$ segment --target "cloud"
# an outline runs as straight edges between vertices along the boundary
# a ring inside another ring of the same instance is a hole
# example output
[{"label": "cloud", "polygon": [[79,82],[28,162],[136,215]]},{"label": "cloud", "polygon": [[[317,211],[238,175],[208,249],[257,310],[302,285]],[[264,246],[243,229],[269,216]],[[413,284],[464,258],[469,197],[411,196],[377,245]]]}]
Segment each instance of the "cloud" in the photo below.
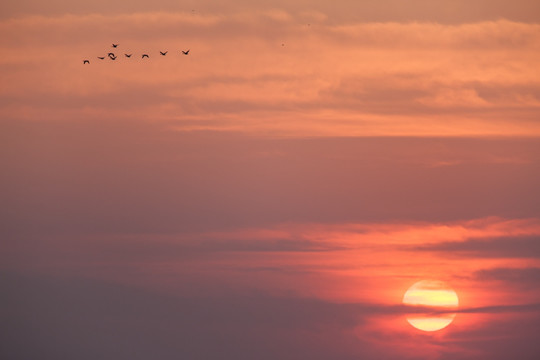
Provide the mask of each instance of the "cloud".
[{"label": "cloud", "polygon": [[[5,231],[38,235],[43,232],[59,234],[80,233],[183,233],[191,231],[266,227],[281,223],[366,223],[424,221],[446,222],[491,216],[506,218],[528,218],[535,214],[539,196],[534,190],[538,180],[538,143],[533,139],[352,138],[348,139],[261,139],[234,132],[176,132],[168,130],[171,123],[154,123],[132,119],[79,119],[75,121],[61,119],[53,122],[4,121],[2,162],[5,170],[2,181],[7,206],[2,217]],[[449,160],[460,161],[460,165],[435,167],[430,164]],[[502,156],[527,160],[520,163],[493,161]]]},{"label": "cloud", "polygon": [[[168,295],[115,284],[76,278],[51,278],[24,276],[3,273],[0,280],[2,286],[6,291],[1,312],[6,324],[10,325],[10,332],[2,333],[3,353],[10,356],[53,358],[61,353],[81,359],[92,359],[98,352],[103,357],[122,359],[144,358],[157,356],[161,359],[175,359],[179,357],[200,358],[253,359],[294,359],[298,358],[323,359],[333,358],[347,360],[361,357],[369,359],[380,355],[375,346],[355,333],[356,328],[378,312],[376,306],[337,304],[314,299],[288,297],[282,298],[256,292],[228,292],[226,296],[200,297],[189,295]],[[390,358],[394,350],[387,349]]]},{"label": "cloud", "polygon": [[[406,339],[414,336],[409,332],[396,332],[395,325],[379,333],[375,322],[387,317],[394,323],[406,324],[401,317],[405,307],[370,304],[340,304],[308,298],[276,297],[268,294],[248,291],[234,292],[230,289],[225,296],[200,297],[189,294],[165,294],[111,283],[72,277],[53,278],[2,273],[0,283],[5,291],[1,311],[4,323],[10,327],[10,332],[2,332],[3,354],[12,357],[38,357],[48,359],[61,355],[83,359],[93,359],[96,353],[117,359],[141,359],[158,355],[160,359],[194,358],[258,359],[293,359],[297,358],[326,359],[330,357],[340,360],[394,358],[415,358],[420,353],[407,351]],[[478,352],[489,352],[490,348],[480,344],[487,337],[499,336],[499,341],[514,341],[514,336],[506,331],[501,333],[504,324],[512,323],[516,326],[529,326],[527,321],[519,318],[511,320],[495,318],[480,331],[460,328],[450,331],[444,340],[434,338],[428,341],[439,343],[438,352],[451,351],[457,343],[475,347]],[[464,310],[461,312],[492,313],[523,311],[525,307],[507,306]],[[538,305],[534,305],[533,311],[538,313]],[[530,345],[530,339],[523,343]]]},{"label": "cloud", "polygon": [[540,238],[537,234],[531,236],[504,236],[492,238],[477,238],[460,241],[442,242],[434,244],[428,244],[414,247],[414,251],[434,251],[460,257],[495,258],[540,258]]},{"label": "cloud", "polygon": [[484,325],[479,325],[464,326],[457,331],[450,332],[447,337],[440,341],[439,344],[446,347],[439,356],[440,359],[464,359],[485,358],[501,360],[516,357],[527,359],[535,359],[540,353],[540,349],[534,335],[540,330],[539,323],[540,318],[537,313],[525,313],[514,316],[505,316],[501,315],[492,317],[483,316],[482,321]]},{"label": "cloud", "polygon": [[504,313],[527,312],[540,312],[540,303],[535,303],[531,304],[506,305],[499,305],[479,307],[458,309],[456,312],[459,313],[488,313],[492,314],[497,313]]},{"label": "cloud", "polygon": [[103,13],[108,14],[115,14],[154,11],[159,10],[169,12],[195,10],[194,13],[218,13],[230,15],[238,11],[255,11],[263,9],[284,9],[304,14],[318,13],[323,14],[332,21],[339,22],[364,21],[417,21],[451,23],[451,24],[499,19],[503,18],[527,22],[539,22],[537,3],[526,0],[518,0],[510,5],[505,0],[478,0],[473,2],[464,0],[442,0],[435,4],[428,0],[411,0],[407,5],[398,0],[382,0],[376,3],[370,2],[352,2],[348,0],[338,0],[331,4],[322,0],[298,0],[293,3],[282,0],[262,0],[255,3],[245,0],[234,0],[224,4],[208,0],[201,0],[194,4],[185,1],[157,0],[151,3],[141,0],[135,0],[130,2],[97,0],[92,2],[86,2],[74,3],[67,0],[56,0],[46,6],[38,0],[7,0],[3,6],[1,17],[5,18],[30,14],[39,14],[56,15],[68,13],[73,14]]},{"label": "cloud", "polygon": [[540,280],[540,268],[536,267],[510,268],[511,267],[497,267],[493,268],[483,269],[474,272],[473,279],[483,282],[490,282],[503,283],[505,287],[518,288],[523,291],[536,289],[536,285]]},{"label": "cloud", "polygon": [[[457,25],[429,23],[389,22],[336,24],[317,17],[307,27],[305,15],[292,11],[259,11],[237,12],[228,16],[185,12],[157,12],[122,14],[67,15],[54,17],[32,16],[0,21],[0,32],[7,34],[0,42],[7,55],[0,59],[5,87],[0,88],[3,100],[0,112],[4,118],[54,120],[58,118],[137,118],[149,121],[177,121],[176,128],[187,131],[198,129],[229,131],[233,129],[254,133],[303,136],[388,135],[526,135],[540,131],[533,120],[540,105],[539,82],[532,65],[537,63],[538,25],[503,20]],[[99,62],[96,57],[109,51],[111,42],[121,43],[119,51],[156,53],[167,48],[171,53],[165,58],[153,58],[143,63],[137,59]],[[179,49],[193,48],[189,56],[179,55]],[[82,67],[82,59],[90,58],[90,66]],[[484,56],[475,56],[480,48]]]},{"label": "cloud", "polygon": [[143,358],[157,356],[162,359],[175,359],[179,357],[249,359],[255,356],[262,359],[291,358],[300,354],[313,358],[323,358],[335,350],[334,345],[326,343],[315,347],[306,345],[311,337],[329,333],[330,328],[346,337],[346,329],[357,325],[358,318],[351,315],[346,307],[313,300],[291,299],[279,299],[261,295],[241,296],[230,293],[228,298],[198,298],[165,296],[125,287],[85,280],[53,280],[2,276],[2,284],[9,289],[2,311],[7,323],[12,325],[11,332],[2,334],[3,353],[12,357],[23,356],[30,357],[53,358],[61,353],[81,359],[91,359],[98,353],[105,357],[120,359]]},{"label": "cloud", "polygon": [[536,46],[533,42],[536,35],[537,24],[529,24],[519,23],[503,20],[498,21],[453,25],[446,25],[434,23],[419,23],[415,22],[399,23],[392,22],[386,23],[362,23],[332,27],[331,30],[338,36],[348,37],[352,41],[358,41],[360,46],[367,45],[375,46],[386,45],[407,48],[423,48],[430,45],[436,48],[450,48],[454,47],[492,49],[502,47]]},{"label": "cloud", "polygon": [[[228,15],[207,13],[203,15],[189,11],[181,12],[140,12],[109,15],[96,13],[81,15],[66,15],[51,17],[35,15],[0,21],[0,28],[4,31],[8,29],[27,30],[38,36],[39,27],[49,30],[75,29],[88,31],[92,28],[96,31],[95,38],[99,38],[111,30],[133,39],[140,37],[146,39],[157,36],[166,30],[190,30],[188,35],[195,36],[208,35],[203,28],[228,29],[227,36],[244,37],[240,31],[241,27],[248,27],[264,40],[262,30],[273,30],[271,34],[279,34],[293,29],[297,30],[296,36],[306,34],[305,22],[298,21],[306,15],[292,13],[286,10],[275,9],[233,13]],[[511,46],[516,48],[521,47],[537,46],[534,41],[537,37],[538,24],[517,22],[505,20],[478,22],[455,25],[449,25],[431,22],[366,22],[358,21],[348,25],[326,23],[324,14],[318,14],[311,19],[319,26],[315,30],[309,29],[319,34],[328,32],[328,36],[335,36],[334,40],[349,37],[359,41],[358,46],[399,44],[404,47],[418,46],[423,47],[427,45],[496,48]],[[30,39],[24,34],[15,34],[8,38],[1,39],[6,43],[15,43],[15,39],[37,42],[38,39]],[[278,30],[274,28],[278,22],[286,27]],[[56,40],[67,39],[68,33]]]},{"label": "cloud", "polygon": [[526,304],[495,305],[476,307],[465,307],[446,309],[439,309],[427,306],[407,305],[400,305],[393,307],[387,307],[386,312],[391,313],[393,312],[405,314],[419,313],[426,314],[435,314],[433,315],[450,313],[477,314],[493,314],[516,313],[540,313],[540,303],[532,303]]}]

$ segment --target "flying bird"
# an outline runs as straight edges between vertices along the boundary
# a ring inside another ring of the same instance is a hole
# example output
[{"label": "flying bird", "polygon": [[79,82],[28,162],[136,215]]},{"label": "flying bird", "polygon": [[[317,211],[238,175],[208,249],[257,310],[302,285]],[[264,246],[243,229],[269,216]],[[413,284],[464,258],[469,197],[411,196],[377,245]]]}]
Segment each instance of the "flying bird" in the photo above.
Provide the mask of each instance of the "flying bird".
[{"label": "flying bird", "polygon": [[112,47],[114,48],[118,48],[116,47],[120,44],[114,44],[113,42]]},{"label": "flying bird", "polygon": [[147,54],[142,54],[142,58],[146,58],[144,57],[149,58],[149,55]]},{"label": "flying bird", "polygon": [[164,56],[168,53],[168,51],[162,52],[160,50],[160,54]]},{"label": "flying bird", "polygon": [[89,64],[90,63],[89,60],[85,60],[84,59],[83,64]]},{"label": "flying bird", "polygon": [[125,57],[130,58],[132,55],[133,54],[125,54]]},{"label": "flying bird", "polygon": [[183,51],[182,49],[182,53],[185,55],[188,55],[190,51],[190,49],[186,50],[188,51]]},{"label": "flying bird", "polygon": [[108,57],[113,58],[111,57],[115,57],[115,54],[111,52],[109,54],[108,52]]},{"label": "flying bird", "polygon": [[98,59],[103,60],[106,58],[104,57],[97,57]]}]

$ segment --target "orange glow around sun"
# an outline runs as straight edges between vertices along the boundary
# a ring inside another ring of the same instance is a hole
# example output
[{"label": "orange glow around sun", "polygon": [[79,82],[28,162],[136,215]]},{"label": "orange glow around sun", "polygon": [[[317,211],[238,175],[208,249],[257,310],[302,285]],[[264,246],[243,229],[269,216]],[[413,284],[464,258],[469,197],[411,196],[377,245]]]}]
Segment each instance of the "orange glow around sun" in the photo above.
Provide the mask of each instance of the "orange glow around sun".
[{"label": "orange glow around sun", "polygon": [[453,310],[457,309],[459,302],[456,292],[445,283],[441,281],[433,280],[422,280],[412,285],[405,293],[403,299],[403,304],[413,307],[418,307],[427,308],[426,311],[416,312],[407,315],[407,321],[414,327],[420,330],[427,331],[436,331],[444,328],[452,322],[457,314],[446,312],[449,310]]}]

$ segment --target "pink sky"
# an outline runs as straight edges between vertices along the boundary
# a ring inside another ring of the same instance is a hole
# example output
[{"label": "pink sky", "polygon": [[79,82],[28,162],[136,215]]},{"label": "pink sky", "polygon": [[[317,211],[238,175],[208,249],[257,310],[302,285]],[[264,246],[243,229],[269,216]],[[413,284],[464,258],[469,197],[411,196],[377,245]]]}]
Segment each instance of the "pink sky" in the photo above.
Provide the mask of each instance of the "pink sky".
[{"label": "pink sky", "polygon": [[[540,165],[540,12],[536,1],[391,1],[372,2],[344,1],[251,2],[171,1],[95,1],[90,3],[23,1],[3,2],[0,20],[0,88],[2,232],[0,279],[4,289],[2,347],[8,358],[56,358],[173,359],[536,359],[540,354],[536,337],[540,329]],[[409,326],[400,300],[409,286],[422,279],[444,280],[457,292],[461,304],[454,322],[442,331],[427,334]],[[116,61],[96,59],[112,51],[119,55]]]}]

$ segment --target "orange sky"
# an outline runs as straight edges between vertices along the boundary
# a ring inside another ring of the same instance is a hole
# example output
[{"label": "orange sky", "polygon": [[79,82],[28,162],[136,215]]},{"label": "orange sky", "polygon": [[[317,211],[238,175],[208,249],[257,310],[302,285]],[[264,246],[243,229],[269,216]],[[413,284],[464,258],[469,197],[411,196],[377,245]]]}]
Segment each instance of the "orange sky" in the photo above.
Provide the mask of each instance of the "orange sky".
[{"label": "orange sky", "polygon": [[[3,20],[0,25],[2,53],[2,95],[6,102],[2,109],[2,117],[29,119],[116,118],[168,122],[176,130],[220,130],[256,133],[260,135],[311,136],[419,135],[453,136],[468,135],[538,135],[538,75],[540,25],[502,19],[460,24],[442,24],[427,22],[336,22],[323,13],[263,9],[224,15],[198,12],[58,15],[49,17],[33,15]],[[151,53],[158,55],[158,50],[170,50],[169,56],[144,63],[136,59],[101,62],[96,58],[107,53],[113,40],[121,44],[119,52]],[[180,49],[194,48],[190,57],[179,57]],[[90,59],[91,65],[81,69],[82,59]]]},{"label": "orange sky", "polygon": [[[537,359],[540,306],[540,141],[540,12],[536,1],[393,1],[298,1],[291,5],[284,1],[96,1],[89,3],[24,1],[4,1],[0,18],[0,109],[2,225],[0,280],[7,293],[1,315],[11,330],[1,336],[2,347],[10,358],[94,358],[95,353],[114,358],[207,359]],[[461,304],[454,322],[445,329],[427,335],[407,324],[401,300],[408,287],[421,279],[445,280],[457,293]],[[96,59],[112,51],[119,55],[116,61]]]}]

